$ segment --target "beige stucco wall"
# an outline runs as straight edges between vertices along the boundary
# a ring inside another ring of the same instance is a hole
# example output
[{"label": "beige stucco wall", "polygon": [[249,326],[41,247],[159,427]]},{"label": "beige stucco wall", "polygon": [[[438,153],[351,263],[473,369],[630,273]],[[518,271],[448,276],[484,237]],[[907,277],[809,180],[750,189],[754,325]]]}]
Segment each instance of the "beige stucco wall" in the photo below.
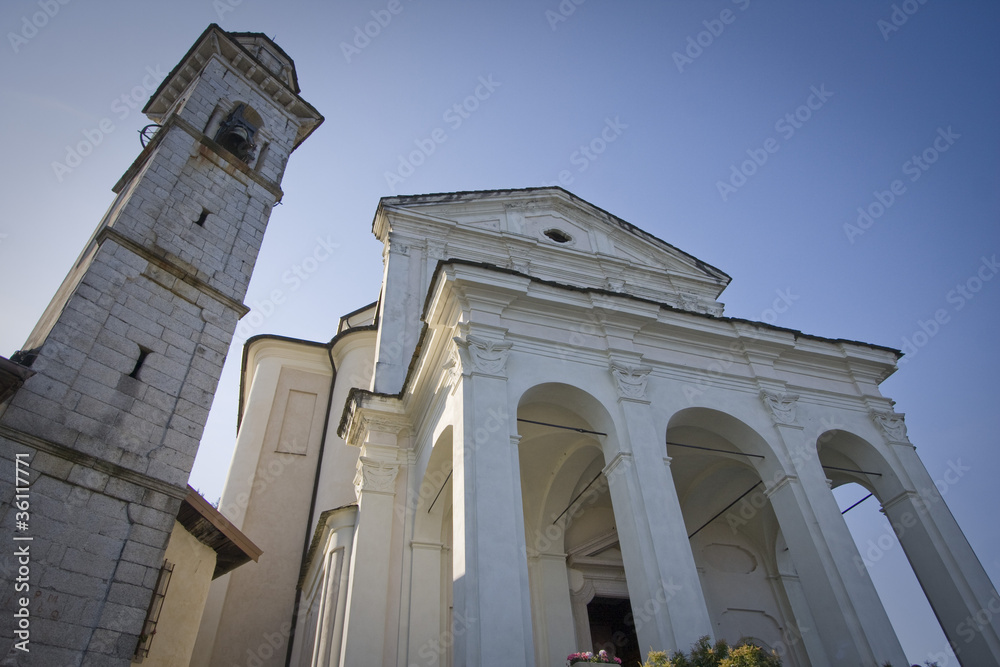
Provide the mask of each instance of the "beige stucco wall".
[{"label": "beige stucco wall", "polygon": [[143,667],[177,667],[189,664],[202,614],[216,563],[216,552],[195,538],[176,520],[165,554],[164,558],[175,565],[161,611],[149,655],[141,663]]}]

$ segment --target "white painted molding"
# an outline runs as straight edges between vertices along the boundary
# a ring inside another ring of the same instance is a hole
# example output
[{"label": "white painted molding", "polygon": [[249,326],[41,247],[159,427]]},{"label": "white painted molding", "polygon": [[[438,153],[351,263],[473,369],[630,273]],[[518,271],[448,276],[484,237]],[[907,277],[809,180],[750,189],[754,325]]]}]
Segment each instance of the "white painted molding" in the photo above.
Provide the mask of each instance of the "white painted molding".
[{"label": "white painted molding", "polygon": [[769,499],[776,493],[794,482],[798,482],[798,477],[794,475],[784,475],[770,487],[764,489],[764,493]]}]

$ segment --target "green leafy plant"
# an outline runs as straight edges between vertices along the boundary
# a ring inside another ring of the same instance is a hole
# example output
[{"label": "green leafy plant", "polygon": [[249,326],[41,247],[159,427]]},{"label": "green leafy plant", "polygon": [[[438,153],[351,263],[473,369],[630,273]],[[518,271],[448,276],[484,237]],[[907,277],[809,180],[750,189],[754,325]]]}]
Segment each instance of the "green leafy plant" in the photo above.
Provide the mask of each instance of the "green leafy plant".
[{"label": "green leafy plant", "polygon": [[729,645],[725,640],[720,640],[712,644],[708,636],[699,639],[692,647],[688,655],[678,651],[668,658],[666,653],[661,651],[650,651],[646,662],[642,667],[781,667],[780,659],[773,652],[769,654],[759,647],[743,639],[734,646]]}]

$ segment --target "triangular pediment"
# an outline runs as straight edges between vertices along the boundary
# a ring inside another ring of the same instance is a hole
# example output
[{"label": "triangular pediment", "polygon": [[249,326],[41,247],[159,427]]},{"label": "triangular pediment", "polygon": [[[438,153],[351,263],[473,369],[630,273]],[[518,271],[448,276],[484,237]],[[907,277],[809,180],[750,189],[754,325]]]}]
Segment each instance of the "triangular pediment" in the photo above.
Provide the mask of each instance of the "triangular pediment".
[{"label": "triangular pediment", "polygon": [[581,287],[604,289],[661,300],[680,307],[719,315],[722,306],[714,301],[731,280],[724,272],[558,187],[519,189],[392,197],[381,200],[372,230],[385,243],[390,231],[411,238],[425,236],[427,247],[438,252],[438,259],[460,259],[497,265],[535,277]]}]

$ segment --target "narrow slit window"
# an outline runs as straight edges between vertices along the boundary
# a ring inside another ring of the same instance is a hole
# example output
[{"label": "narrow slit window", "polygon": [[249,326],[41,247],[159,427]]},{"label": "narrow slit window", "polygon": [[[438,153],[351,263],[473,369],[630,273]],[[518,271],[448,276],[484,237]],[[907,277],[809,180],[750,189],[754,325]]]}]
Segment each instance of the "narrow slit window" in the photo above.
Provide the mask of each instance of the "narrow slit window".
[{"label": "narrow slit window", "polygon": [[134,367],[129,376],[130,378],[138,379],[138,374],[146,359],[151,352],[150,350],[140,347],[139,350],[139,354]]},{"label": "narrow slit window", "polygon": [[209,214],[208,210],[203,207],[198,219],[194,222],[199,226],[203,227],[207,218]]}]

